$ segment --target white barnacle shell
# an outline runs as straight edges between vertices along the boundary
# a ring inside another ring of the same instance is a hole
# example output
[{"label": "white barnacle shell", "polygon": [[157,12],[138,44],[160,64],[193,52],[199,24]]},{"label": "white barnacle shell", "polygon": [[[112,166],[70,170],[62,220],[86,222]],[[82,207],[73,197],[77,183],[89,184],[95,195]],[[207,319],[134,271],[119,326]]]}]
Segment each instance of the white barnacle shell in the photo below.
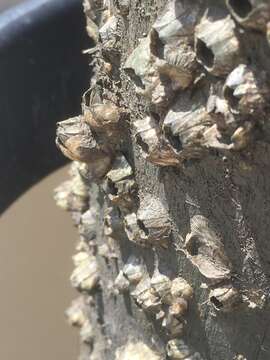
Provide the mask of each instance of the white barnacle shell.
[{"label": "white barnacle shell", "polygon": [[235,34],[235,24],[229,15],[220,19],[220,17],[216,18],[207,12],[206,12],[200,22],[196,27],[195,32],[195,48],[197,59],[206,69],[206,70],[214,75],[221,76],[228,74],[239,62],[240,54],[240,44]]},{"label": "white barnacle shell", "polygon": [[143,246],[148,246],[145,235],[143,231],[140,227],[137,220],[137,215],[133,211],[133,213],[125,215],[124,220],[124,224],[125,232],[129,240],[137,244]]},{"label": "white barnacle shell", "polygon": [[116,360],[161,360],[162,358],[147,345],[140,341],[138,342],[130,342],[116,350]]},{"label": "white barnacle shell", "polygon": [[166,348],[168,357],[173,360],[202,360],[202,358],[199,353],[193,351],[191,348],[187,346],[183,340],[179,339],[173,339],[169,341],[168,342]]},{"label": "white barnacle shell", "polygon": [[245,27],[257,30],[265,31],[266,25],[270,18],[270,6],[269,1],[265,0],[247,0],[249,1],[226,0],[226,4],[229,10],[234,18],[238,22],[244,27]]},{"label": "white barnacle shell", "polygon": [[133,175],[133,171],[130,165],[126,159],[124,155],[119,155],[115,160],[112,165],[112,166],[111,170],[107,173],[106,178],[110,180],[112,183],[116,183],[129,177]]},{"label": "white barnacle shell", "polygon": [[186,299],[182,298],[179,297],[179,298],[173,300],[173,301],[169,308],[169,314],[174,317],[179,318],[181,319],[183,315],[187,312],[188,307],[188,303]]},{"label": "white barnacle shell", "polygon": [[209,301],[214,307],[217,311],[226,312],[230,312],[232,311],[239,306],[242,301],[241,295],[240,294],[238,290],[231,285],[225,285],[220,287],[219,287],[212,290],[211,291],[209,295]]},{"label": "white barnacle shell", "polygon": [[148,194],[140,201],[140,206],[137,213],[137,221],[144,233],[144,236],[150,244],[157,245],[166,246],[169,240],[171,232],[171,224],[169,219],[169,215],[167,210],[163,204],[158,198]]},{"label": "white barnacle shell", "polygon": [[80,338],[83,343],[91,344],[93,342],[94,336],[94,330],[92,325],[88,319],[83,325],[81,328],[80,333]]},{"label": "white barnacle shell", "polygon": [[65,312],[68,322],[70,325],[75,326],[82,327],[85,322],[87,318],[86,312],[85,309],[84,299],[83,298],[80,298],[73,300],[71,305]]},{"label": "white barnacle shell", "polygon": [[186,255],[191,261],[206,278],[213,282],[217,282],[229,278],[231,273],[231,265],[226,253],[220,237],[211,225],[207,218],[201,215],[196,215],[191,218],[190,228],[191,226],[191,232],[186,236],[185,245],[185,251]]},{"label": "white barnacle shell", "polygon": [[101,41],[106,47],[111,41],[113,46],[115,39],[115,38],[117,34],[118,22],[118,17],[113,15],[108,17],[107,21],[103,24],[99,30],[99,33]]},{"label": "white barnacle shell", "polygon": [[176,166],[180,164],[179,158],[177,153],[161,134],[161,132],[156,121],[151,117],[147,117],[143,119],[139,119],[134,122],[134,126],[136,131],[136,137],[137,141],[141,148],[142,154],[145,159],[157,165],[162,166]]},{"label": "white barnacle shell", "polygon": [[136,302],[144,311],[157,313],[160,311],[161,307],[161,302],[159,297],[154,294],[151,290],[151,284],[149,276],[145,276],[137,285],[133,291],[132,291],[131,295],[135,300]]},{"label": "white barnacle shell", "polygon": [[87,242],[94,240],[96,238],[97,228],[97,216],[98,216],[96,208],[92,206],[92,207],[81,215],[80,219],[80,223],[78,227],[79,233]]},{"label": "white barnacle shell", "polygon": [[118,274],[114,282],[114,287],[121,293],[122,293],[128,290],[130,285],[130,281],[128,279],[124,274],[122,270],[118,273]]},{"label": "white barnacle shell", "polygon": [[183,323],[182,319],[179,319],[173,316],[170,313],[163,319],[162,323],[162,327],[166,329],[167,334],[171,337],[177,337],[183,335],[184,329],[184,321]]},{"label": "white barnacle shell", "polygon": [[76,288],[80,291],[89,291],[93,289],[97,285],[99,280],[99,276],[98,265],[95,257],[83,251],[76,254],[73,258],[74,264],[75,264],[75,268],[70,277],[71,285]]},{"label": "white barnacle shell", "polygon": [[171,43],[175,41],[179,40],[179,38],[184,38],[188,37],[192,40],[194,32],[194,28],[196,24],[199,12],[199,7],[197,3],[193,1],[180,2],[176,0],[169,0],[164,10],[154,23],[153,28],[157,31],[160,41],[164,44]]},{"label": "white barnacle shell", "polygon": [[189,300],[192,298],[193,294],[193,289],[189,283],[184,279],[182,277],[178,277],[174,279],[173,278],[171,285],[171,293],[174,299],[175,298],[183,298],[187,300]]},{"label": "white barnacle shell", "polygon": [[156,271],[152,277],[151,280],[151,286],[153,290],[153,293],[157,295],[161,299],[162,303],[169,304],[173,303],[172,302],[171,289],[171,281],[169,277]]},{"label": "white barnacle shell", "polygon": [[145,272],[145,269],[140,259],[133,255],[131,255],[127,260],[123,268],[123,273],[129,281],[131,284],[135,284],[139,283],[142,279]]},{"label": "white barnacle shell", "polygon": [[267,84],[267,74],[263,71],[258,72],[253,68],[244,64],[240,64],[228,75],[223,90],[224,97],[227,101],[232,112],[251,116],[253,115],[257,116],[261,114],[269,101],[269,88]]}]

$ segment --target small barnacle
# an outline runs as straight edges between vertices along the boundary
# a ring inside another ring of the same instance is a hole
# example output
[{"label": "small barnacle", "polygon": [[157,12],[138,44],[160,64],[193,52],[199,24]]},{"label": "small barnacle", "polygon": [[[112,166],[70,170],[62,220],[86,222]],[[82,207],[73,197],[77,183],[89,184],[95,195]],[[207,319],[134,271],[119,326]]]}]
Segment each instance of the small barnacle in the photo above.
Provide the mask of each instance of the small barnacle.
[{"label": "small barnacle", "polygon": [[186,236],[185,245],[185,252],[187,256],[198,269],[201,273],[204,276],[214,283],[229,278],[231,273],[231,265],[221,241],[220,237],[211,225],[208,219],[201,215],[196,215],[191,218],[190,228],[191,226],[191,232]]},{"label": "small barnacle", "polygon": [[97,210],[96,208],[92,206],[92,207],[81,215],[80,222],[78,228],[80,236],[82,236],[85,241],[89,242],[95,240],[97,233]]},{"label": "small barnacle", "polygon": [[88,209],[89,203],[89,192],[87,187],[78,173],[76,169],[74,169],[75,165],[72,164],[70,173],[71,179],[64,182],[54,190],[54,198],[58,206],[64,210],[68,211],[72,211],[83,212]]},{"label": "small barnacle", "polygon": [[187,311],[188,307],[188,303],[186,299],[182,298],[177,298],[177,299],[173,301],[172,305],[170,305],[169,310],[169,314],[177,318],[182,318],[182,317]]},{"label": "small barnacle", "polygon": [[180,339],[173,339],[169,341],[168,342],[166,348],[168,357],[173,360],[202,360],[202,358],[199,353],[195,352],[190,348],[186,345],[184,341]]},{"label": "small barnacle", "polygon": [[137,193],[137,186],[135,181],[132,176],[134,172],[124,156],[122,155],[117,157],[113,164],[111,169],[106,175],[105,181],[103,185],[103,190],[107,193],[110,200],[112,204],[118,206],[121,210],[130,212],[134,206],[135,202],[135,197]]},{"label": "small barnacle", "polygon": [[83,343],[91,344],[93,342],[94,336],[94,330],[92,325],[88,319],[83,325],[81,328],[80,333],[80,338]]},{"label": "small barnacle", "polygon": [[266,25],[270,18],[270,6],[268,0],[226,0],[226,4],[233,17],[243,26],[249,28],[257,30],[265,31]]},{"label": "small barnacle", "polygon": [[144,237],[146,238],[148,242],[154,245],[166,246],[169,240],[171,232],[171,223],[170,223],[168,211],[159,199],[149,194],[148,194],[140,201],[140,206],[137,213],[137,221],[144,233]]},{"label": "small barnacle", "polygon": [[174,299],[175,298],[184,298],[185,300],[189,300],[192,298],[193,294],[193,289],[186,280],[181,277],[176,277],[178,278],[173,279],[171,285],[171,293]]},{"label": "small barnacle", "polygon": [[136,131],[136,139],[141,148],[142,154],[145,159],[157,165],[162,166],[176,166],[180,164],[180,161],[177,153],[167,141],[163,138],[160,130],[155,120],[151,117],[145,117],[147,118],[137,120],[133,123]]},{"label": "small barnacle", "polygon": [[99,144],[95,139],[88,124],[83,121],[81,116],[76,117],[72,118],[57,123],[56,140],[56,144],[65,156],[72,160],[95,164],[96,162],[101,160],[105,162],[110,164],[112,156],[111,151],[105,144]]},{"label": "small barnacle", "polygon": [[146,240],[145,235],[143,231],[140,227],[138,223],[137,215],[134,213],[129,214],[125,215],[124,220],[124,226],[125,232],[129,240],[139,245],[144,246],[149,246],[149,245]]},{"label": "small barnacle", "polygon": [[243,149],[250,143],[251,139],[251,130],[253,129],[254,125],[252,122],[245,122],[244,124],[236,129],[232,136],[231,135],[232,144],[231,148],[234,150],[241,150]]},{"label": "small barnacle", "polygon": [[139,283],[142,279],[145,272],[145,269],[140,259],[133,255],[131,255],[128,259],[123,268],[123,273],[129,281],[131,284],[135,284]]},{"label": "small barnacle", "polygon": [[113,47],[116,41],[118,29],[118,22],[119,20],[117,16],[111,15],[113,16],[108,16],[108,17],[102,26],[100,27],[99,32],[100,38],[103,46],[106,47]]},{"label": "small barnacle", "polygon": [[99,278],[98,264],[94,256],[89,254],[85,252],[80,252],[74,256],[73,259],[75,266],[75,268],[70,277],[71,285],[76,288],[80,291],[90,291],[98,284]]},{"label": "small barnacle", "polygon": [[105,209],[104,220],[104,233],[106,236],[111,237],[116,239],[123,234],[123,224],[119,211],[116,207],[108,207]]},{"label": "small barnacle", "polygon": [[87,318],[85,310],[84,298],[79,298],[74,300],[73,300],[71,305],[65,312],[68,322],[70,325],[75,326],[82,327],[85,322]]},{"label": "small barnacle", "polygon": [[134,343],[130,342],[125,345],[121,347],[116,350],[116,360],[161,360],[161,357],[148,346],[142,342],[138,342]]},{"label": "small barnacle", "polygon": [[151,285],[150,278],[146,276],[138,283],[131,295],[139,306],[145,311],[150,312],[158,313],[159,312],[161,308],[161,304],[162,304],[160,300],[151,290]]},{"label": "small barnacle", "polygon": [[161,274],[157,271],[156,271],[152,277],[151,280],[151,286],[153,293],[159,297],[164,304],[171,304],[172,302],[171,289],[171,281],[167,275]]},{"label": "small barnacle", "polygon": [[117,276],[114,282],[114,287],[121,293],[122,293],[128,290],[130,286],[130,283],[126,276],[124,274],[122,270],[121,270]]},{"label": "small barnacle", "polygon": [[235,34],[235,24],[229,15],[223,18],[216,19],[207,11],[200,22],[196,27],[195,32],[195,48],[197,59],[206,69],[209,72],[217,76],[222,76],[227,74],[239,63],[240,51],[240,44]]},{"label": "small barnacle", "polygon": [[252,116],[252,115],[257,116],[262,114],[269,101],[269,87],[267,83],[267,76],[265,71],[258,72],[257,70],[244,64],[240,64],[227,77],[223,90],[224,97],[227,101],[230,107],[230,110],[235,113],[239,113]]},{"label": "small barnacle", "polygon": [[241,295],[240,295],[238,290],[231,285],[226,285],[219,287],[212,290],[211,291],[209,295],[209,300],[210,302],[214,307],[217,311],[227,312],[231,312],[232,311],[240,305],[242,301]]},{"label": "small barnacle", "polygon": [[182,320],[178,319],[170,314],[169,314],[163,319],[162,323],[162,327],[165,328],[168,335],[169,336],[173,338],[177,336],[177,337],[183,335],[184,329],[184,324]]}]

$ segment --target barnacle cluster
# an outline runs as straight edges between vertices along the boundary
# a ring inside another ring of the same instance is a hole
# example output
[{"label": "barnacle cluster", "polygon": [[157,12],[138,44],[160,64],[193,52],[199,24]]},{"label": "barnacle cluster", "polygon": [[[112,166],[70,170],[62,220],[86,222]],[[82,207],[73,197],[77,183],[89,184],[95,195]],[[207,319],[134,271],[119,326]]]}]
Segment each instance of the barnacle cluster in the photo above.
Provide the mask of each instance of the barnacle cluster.
[{"label": "barnacle cluster", "polygon": [[[139,189],[140,181],[133,168],[134,160],[127,141],[137,143],[135,158],[140,154],[147,161],[159,167],[184,167],[187,160],[201,159],[215,152],[221,160],[225,155],[245,150],[255,139],[257,135],[269,131],[269,83],[267,72],[242,43],[245,31],[263,33],[270,44],[270,6],[267,0],[252,0],[246,1],[228,0],[208,6],[206,1],[167,0],[156,18],[148,26],[149,31],[140,38],[135,49],[125,48],[123,30],[130,20],[129,13],[134,4],[128,0],[84,0],[84,9],[87,20],[87,31],[95,45],[85,53],[90,54],[93,71],[90,88],[83,96],[81,115],[57,123],[56,144],[65,156],[72,160],[71,178],[56,189],[55,200],[60,207],[71,212],[80,236],[76,254],[73,258],[75,269],[71,276],[71,283],[82,295],[67,312],[68,322],[81,328],[80,339],[91,347],[91,360],[102,358],[100,350],[93,345],[96,331],[103,331],[107,324],[90,316],[89,295],[95,311],[99,313],[96,297],[110,288],[114,297],[131,298],[155,323],[165,339],[167,356],[171,359],[202,360],[201,355],[186,344],[182,338],[188,318],[188,309],[194,290],[183,277],[169,275],[159,268],[159,251],[164,252],[173,245],[171,220],[168,207],[154,189]],[[209,288],[208,301],[216,312],[229,313],[243,303],[243,297],[233,283],[231,263],[225,249],[225,241],[206,217],[193,212],[190,216],[190,231],[183,240],[181,250],[197,271],[205,278]],[[157,360],[164,358],[143,342],[130,340],[113,352],[112,358],[119,360]],[[134,249],[153,252],[155,256],[154,271],[150,273],[144,258],[130,252]],[[110,285],[102,276],[102,265],[105,261],[113,277],[112,262],[117,263],[117,273]],[[122,256],[123,246],[129,253]]]}]

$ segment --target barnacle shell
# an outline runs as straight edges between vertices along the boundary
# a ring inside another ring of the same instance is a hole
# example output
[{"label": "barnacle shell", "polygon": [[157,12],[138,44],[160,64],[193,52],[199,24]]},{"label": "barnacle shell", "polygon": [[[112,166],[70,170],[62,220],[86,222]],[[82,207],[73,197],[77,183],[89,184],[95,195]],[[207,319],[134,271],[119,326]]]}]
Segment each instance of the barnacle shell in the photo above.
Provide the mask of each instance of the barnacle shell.
[{"label": "barnacle shell", "polygon": [[135,202],[135,198],[137,191],[137,186],[132,176],[134,172],[124,156],[122,155],[117,157],[113,164],[111,169],[106,175],[105,182],[103,185],[105,192],[108,193],[108,197],[113,205],[118,206],[121,210],[126,211],[131,211],[133,207]]},{"label": "barnacle shell", "polygon": [[230,16],[220,19],[221,18],[216,19],[209,14],[207,12],[195,28],[195,49],[198,61],[211,73],[218,76],[227,74],[239,63],[240,51],[240,45],[235,33],[235,25]]},{"label": "barnacle shell", "polygon": [[116,39],[115,38],[117,35],[117,30],[118,20],[117,16],[116,16],[112,15],[114,16],[109,16],[107,20],[101,27],[99,30],[100,38],[103,45],[104,46],[113,46]]},{"label": "barnacle shell", "polygon": [[84,13],[85,11],[87,23],[86,25],[86,29],[89,37],[96,43],[98,42],[99,36],[98,26],[95,21],[97,21],[95,14],[95,7],[92,1],[84,0],[83,3]]},{"label": "barnacle shell", "polygon": [[94,330],[92,325],[89,320],[85,322],[81,328],[80,333],[80,338],[83,343],[91,344],[93,342],[94,336]]},{"label": "barnacle shell", "polygon": [[188,308],[188,304],[186,300],[183,298],[177,298],[172,304],[169,308],[169,314],[177,318],[182,318],[182,316],[186,313]]},{"label": "barnacle shell", "polygon": [[148,242],[154,245],[160,245],[166,246],[170,236],[171,232],[171,225],[169,219],[169,215],[167,210],[159,199],[148,194],[141,200],[139,209],[137,215],[137,220],[144,233],[144,237],[146,238]]},{"label": "barnacle shell", "polygon": [[137,244],[142,246],[146,246],[148,245],[146,239],[147,240],[143,231],[140,227],[138,223],[137,216],[135,213],[133,213],[125,215],[124,220],[124,224],[125,232],[129,240]]},{"label": "barnacle shell", "polygon": [[126,276],[124,274],[122,270],[121,270],[117,276],[114,282],[114,287],[121,293],[122,293],[128,290],[130,285],[130,283]]},{"label": "barnacle shell", "polygon": [[178,319],[170,314],[169,314],[163,319],[162,324],[162,328],[163,326],[166,330],[167,334],[171,337],[181,336],[183,334],[184,330],[184,324],[182,320],[180,319]]},{"label": "barnacle shell", "polygon": [[192,288],[186,280],[181,277],[176,277],[178,278],[173,279],[171,285],[171,293],[174,298],[185,298],[183,299],[189,300],[192,298],[193,294],[193,290]]},{"label": "barnacle shell", "polygon": [[89,193],[87,188],[84,183],[78,175],[70,180],[64,182],[54,190],[54,199],[56,202],[57,206],[66,211],[75,211],[82,212],[87,210],[89,201]]},{"label": "barnacle shell", "polygon": [[110,152],[104,145],[102,146],[95,140],[89,126],[84,122],[80,116],[79,116],[57,123],[56,139],[56,143],[59,148],[65,156],[72,160],[82,161],[88,163],[94,163],[98,160],[105,160],[110,163],[111,155],[110,157]]},{"label": "barnacle shell", "polygon": [[167,354],[171,360],[202,360],[202,358],[199,353],[195,352],[187,346],[183,340],[179,339],[171,339],[167,344],[166,351],[167,349]]},{"label": "barnacle shell", "polygon": [[119,211],[116,207],[109,207],[105,209],[104,220],[104,232],[106,236],[109,236],[116,239],[123,233],[123,226]]},{"label": "barnacle shell", "polygon": [[139,283],[143,277],[145,270],[143,265],[140,259],[133,255],[131,255],[128,259],[126,263],[123,268],[123,273],[129,281],[130,283],[135,284]]},{"label": "barnacle shell", "polygon": [[91,208],[81,215],[80,222],[79,226],[78,227],[79,233],[87,242],[91,241],[95,239],[97,234],[97,213],[96,208],[92,207]]},{"label": "barnacle shell", "polygon": [[83,298],[79,298],[74,300],[73,299],[71,306],[66,310],[65,314],[70,325],[75,326],[82,327],[85,322],[87,318],[86,314],[84,301]]},{"label": "barnacle shell", "polygon": [[151,291],[151,287],[150,278],[146,276],[138,283],[138,284],[134,290],[131,294],[132,296],[135,300],[138,305],[144,310],[148,312],[154,312],[156,313],[160,311],[161,307],[161,302],[159,298]]},{"label": "barnacle shell", "polygon": [[269,88],[267,84],[267,77],[266,72],[262,71],[258,72],[253,68],[243,64],[241,64],[233,70],[229,75],[226,80],[223,90],[224,97],[228,102],[229,105],[232,112],[239,113],[247,115],[253,115],[257,116],[261,114],[264,110],[269,101]]},{"label": "barnacle shell", "polygon": [[231,285],[224,285],[226,286],[219,287],[212,290],[211,291],[209,295],[209,300],[217,311],[228,312],[233,311],[236,307],[240,305],[242,298],[241,300],[241,296],[238,291],[238,290]]},{"label": "barnacle shell", "polygon": [[180,164],[179,158],[176,152],[168,142],[162,136],[158,125],[154,119],[150,117],[145,117],[147,118],[137,120],[133,123],[136,131],[136,139],[141,148],[142,154],[145,159],[157,165],[164,166],[176,166]]},{"label": "barnacle shell", "polygon": [[266,24],[270,18],[270,6],[267,0],[248,0],[243,1],[237,0],[226,0],[226,4],[232,15],[242,26],[253,29],[258,30],[265,31]]},{"label": "barnacle shell", "polygon": [[151,279],[151,285],[154,294],[161,298],[162,303],[169,304],[171,304],[172,300],[171,291],[171,280],[165,275],[158,272],[155,272],[152,278]]},{"label": "barnacle shell", "polygon": [[148,346],[142,342],[137,342],[135,343],[132,342],[128,343],[124,346],[116,350],[116,360],[161,360],[161,357],[157,354]]},{"label": "barnacle shell", "polygon": [[76,267],[70,277],[71,285],[76,288],[80,291],[89,291],[93,289],[98,283],[99,279],[98,265],[96,260],[94,256],[89,254],[85,252],[80,252],[73,257],[73,261]]},{"label": "barnacle shell", "polygon": [[212,227],[207,218],[201,215],[196,215],[191,218],[191,232],[186,236],[185,245],[185,252],[187,256],[198,269],[201,273],[204,276],[213,282],[217,282],[230,277],[231,269],[231,265],[227,256],[223,245],[218,234],[216,232]]}]

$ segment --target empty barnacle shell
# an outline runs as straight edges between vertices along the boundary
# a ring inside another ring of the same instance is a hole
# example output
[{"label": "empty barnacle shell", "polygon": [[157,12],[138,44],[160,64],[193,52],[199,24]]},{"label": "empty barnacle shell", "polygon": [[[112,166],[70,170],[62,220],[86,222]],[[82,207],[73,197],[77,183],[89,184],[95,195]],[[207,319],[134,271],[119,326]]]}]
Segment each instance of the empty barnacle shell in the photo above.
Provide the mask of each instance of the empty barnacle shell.
[{"label": "empty barnacle shell", "polygon": [[127,260],[123,268],[123,274],[124,274],[131,284],[136,284],[140,282],[143,277],[144,273],[145,273],[145,269],[140,259],[133,255],[131,255]]},{"label": "empty barnacle shell", "polygon": [[80,219],[80,223],[78,227],[79,233],[87,242],[91,241],[95,239],[97,234],[97,212],[96,208],[92,206],[91,208],[82,214]]},{"label": "empty barnacle shell", "polygon": [[244,64],[240,64],[227,77],[223,90],[224,98],[227,100],[232,112],[248,115],[253,115],[258,116],[263,112],[269,101],[269,87],[267,83],[267,75],[265,71],[258,72],[253,68]]},{"label": "empty barnacle shell", "polygon": [[211,115],[207,111],[202,99],[199,95],[191,96],[191,92],[186,92],[176,99],[174,104],[168,112],[164,119],[163,126],[164,130],[168,137],[177,138],[179,143],[178,147],[180,147],[179,158],[185,159],[201,157],[203,153],[203,147],[206,141],[204,137],[204,132],[212,125],[214,121]]},{"label": "empty barnacle shell", "polygon": [[75,326],[82,327],[85,322],[87,318],[85,310],[85,306],[84,301],[82,298],[78,298],[78,299],[73,300],[71,305],[65,312],[68,322],[70,325]]},{"label": "empty barnacle shell", "polygon": [[90,291],[98,284],[99,278],[98,264],[94,256],[89,254],[85,252],[80,252],[73,257],[74,265],[75,263],[75,268],[70,277],[71,285],[76,288],[80,291]]},{"label": "empty barnacle shell", "polygon": [[80,338],[83,343],[91,344],[93,342],[94,336],[94,330],[92,325],[88,319],[83,325],[81,328],[80,333]]},{"label": "empty barnacle shell", "polygon": [[209,301],[214,307],[217,311],[228,312],[232,311],[236,308],[241,304],[242,300],[241,296],[238,290],[231,285],[226,285],[219,287],[212,290],[211,291],[209,295]]},{"label": "empty barnacle shell", "polygon": [[162,323],[162,327],[166,329],[167,334],[171,337],[174,337],[183,335],[184,329],[184,324],[182,320],[180,319],[178,319],[170,314],[166,314],[168,315],[163,319]]},{"label": "empty barnacle shell", "polygon": [[170,223],[168,211],[159,199],[149,194],[147,194],[140,202],[140,206],[137,213],[137,221],[139,225],[143,231],[145,237],[150,244],[157,245],[166,246],[170,237],[171,231],[171,223]]},{"label": "empty barnacle shell", "polygon": [[160,356],[155,352],[147,345],[140,341],[138,342],[130,342],[116,350],[116,360],[146,360],[144,359],[151,360],[161,360],[161,356]]},{"label": "empty barnacle shell", "polygon": [[191,232],[186,236],[185,245],[185,252],[187,256],[198,269],[201,273],[204,276],[214,283],[229,278],[231,273],[231,265],[221,241],[220,237],[211,225],[208,219],[201,215],[196,215],[191,218],[190,228],[191,226]]},{"label": "empty barnacle shell", "polygon": [[187,300],[183,298],[177,298],[172,304],[169,308],[169,314],[177,318],[182,318],[183,315],[187,312],[188,306]]},{"label": "empty barnacle shell", "polygon": [[265,0],[226,0],[226,4],[233,17],[243,26],[249,28],[257,30],[265,31],[266,25],[270,18],[270,6],[269,1]]},{"label": "empty barnacle shell", "polygon": [[102,160],[106,159],[110,164],[111,160],[111,150],[106,147],[106,145],[97,143],[90,129],[89,125],[82,120],[81,116],[76,117],[72,118],[57,123],[56,139],[56,143],[59,148],[65,156],[72,160],[74,160],[89,163],[94,163],[98,160]]},{"label": "empty barnacle shell", "polygon": [[157,165],[164,166],[176,166],[180,164],[180,161],[177,153],[167,141],[162,137],[161,132],[156,121],[151,117],[147,117],[143,119],[139,119],[134,122],[134,126],[136,131],[136,139],[141,148],[142,154],[145,159]]},{"label": "empty barnacle shell", "polygon": [[196,27],[195,32],[195,48],[197,59],[206,69],[206,70],[214,75],[221,76],[228,74],[239,62],[240,52],[240,44],[235,34],[235,24],[230,16],[216,19],[207,12]]},{"label": "empty barnacle shell", "polygon": [[169,304],[173,303],[172,302],[171,289],[171,281],[168,276],[165,275],[158,272],[155,272],[151,279],[151,287],[153,291],[153,293],[157,295],[161,299],[162,303]]},{"label": "empty barnacle shell", "polygon": [[130,285],[130,283],[128,279],[124,274],[122,270],[121,270],[117,276],[114,282],[114,287],[121,293],[122,293],[128,290]]},{"label": "empty barnacle shell", "polygon": [[174,299],[175,298],[184,298],[185,300],[189,300],[192,298],[193,294],[193,289],[186,280],[181,277],[176,277],[178,278],[173,279],[171,283],[171,293]]},{"label": "empty barnacle shell", "polygon": [[153,312],[156,313],[160,311],[161,307],[161,302],[159,298],[151,291],[151,287],[150,278],[146,276],[137,284],[137,285],[131,294],[131,295],[139,306],[145,311],[149,312]]},{"label": "empty barnacle shell", "polygon": [[202,360],[202,358],[199,353],[193,351],[191,348],[187,346],[183,340],[179,339],[173,339],[169,341],[168,342],[166,348],[168,357],[173,360]]}]

